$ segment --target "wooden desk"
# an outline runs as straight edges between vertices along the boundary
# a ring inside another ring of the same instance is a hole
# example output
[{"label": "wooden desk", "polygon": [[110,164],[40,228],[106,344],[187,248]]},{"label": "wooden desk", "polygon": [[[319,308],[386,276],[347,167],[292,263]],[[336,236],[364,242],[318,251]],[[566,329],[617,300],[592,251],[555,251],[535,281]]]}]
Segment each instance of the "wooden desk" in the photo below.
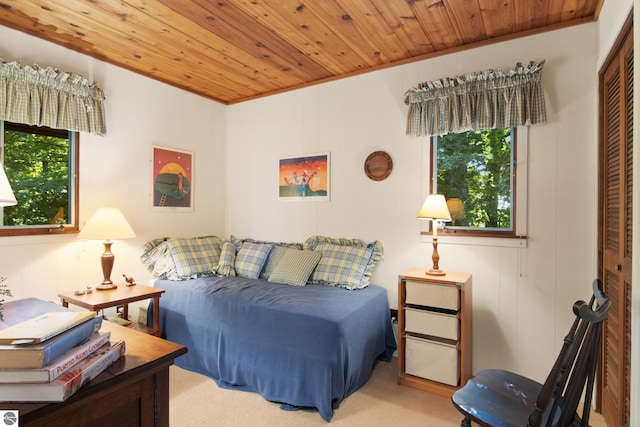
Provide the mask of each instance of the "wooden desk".
[{"label": "wooden desk", "polygon": [[128,304],[132,302],[153,298],[154,307],[153,311],[154,317],[153,335],[160,337],[159,318],[159,303],[161,295],[165,290],[142,285],[127,286],[123,284],[118,284],[116,289],[102,290],[94,290],[92,293],[77,295],[73,292],[62,293],[58,295],[61,299],[62,305],[67,308],[69,304],[76,305],[92,311],[98,312],[103,309],[123,305],[123,317],[128,320]]},{"label": "wooden desk", "polygon": [[30,404],[0,403],[0,410],[19,410],[20,427],[40,426],[44,427],[91,426],[109,427],[148,426],[169,427],[169,366],[173,364],[174,359],[187,352],[187,347],[108,322],[103,322],[102,331],[110,330],[112,341],[125,340],[126,350],[125,355],[64,402],[51,404],[35,403]]}]

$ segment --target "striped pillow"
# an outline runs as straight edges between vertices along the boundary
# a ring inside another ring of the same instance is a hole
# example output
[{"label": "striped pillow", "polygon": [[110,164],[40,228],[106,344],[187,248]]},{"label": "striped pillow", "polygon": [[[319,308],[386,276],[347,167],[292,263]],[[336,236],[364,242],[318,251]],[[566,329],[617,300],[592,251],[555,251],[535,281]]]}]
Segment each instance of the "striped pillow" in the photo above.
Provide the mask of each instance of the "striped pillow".
[{"label": "striped pillow", "polygon": [[244,242],[236,255],[235,264],[235,271],[238,276],[254,279],[258,278],[262,269],[273,246],[269,244],[260,244]]},{"label": "striped pillow", "polygon": [[297,286],[304,286],[312,272],[320,260],[321,256],[320,252],[287,248],[286,249],[281,259],[275,268],[271,273],[268,282],[274,282]]}]

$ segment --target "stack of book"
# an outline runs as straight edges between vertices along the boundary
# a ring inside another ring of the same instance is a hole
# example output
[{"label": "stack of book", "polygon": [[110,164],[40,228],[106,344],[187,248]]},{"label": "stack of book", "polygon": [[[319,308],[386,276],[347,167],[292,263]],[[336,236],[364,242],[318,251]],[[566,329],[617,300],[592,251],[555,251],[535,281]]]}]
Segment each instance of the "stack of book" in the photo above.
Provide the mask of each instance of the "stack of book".
[{"label": "stack of book", "polygon": [[102,319],[93,312],[75,312],[51,303],[33,298],[4,303],[4,321],[0,323],[0,402],[60,402],[66,400],[85,384],[93,379],[123,355],[125,351],[125,341],[111,342],[110,332],[100,332]]}]

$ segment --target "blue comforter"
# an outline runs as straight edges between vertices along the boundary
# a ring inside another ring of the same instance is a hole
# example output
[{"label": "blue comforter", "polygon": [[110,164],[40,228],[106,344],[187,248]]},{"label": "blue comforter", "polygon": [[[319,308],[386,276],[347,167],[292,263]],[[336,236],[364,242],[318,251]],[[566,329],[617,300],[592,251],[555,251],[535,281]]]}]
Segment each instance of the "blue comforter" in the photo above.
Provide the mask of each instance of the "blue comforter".
[{"label": "blue comforter", "polygon": [[293,286],[239,277],[205,277],[186,281],[157,280],[154,286],[165,290],[160,303],[160,327],[167,339],[187,346],[189,352],[176,360],[177,366],[212,377],[220,387],[256,392],[269,401],[284,403],[283,407],[316,408],[324,420],[329,421],[341,401],[360,387],[368,380],[377,358],[389,362],[396,347],[386,290],[376,285],[354,291],[322,285]]}]

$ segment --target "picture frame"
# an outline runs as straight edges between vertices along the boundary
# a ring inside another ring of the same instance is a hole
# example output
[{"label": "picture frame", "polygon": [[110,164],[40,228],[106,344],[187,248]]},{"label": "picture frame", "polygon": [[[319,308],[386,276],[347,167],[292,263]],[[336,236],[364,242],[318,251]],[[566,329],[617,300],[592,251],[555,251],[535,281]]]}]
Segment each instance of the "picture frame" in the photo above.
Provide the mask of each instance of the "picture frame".
[{"label": "picture frame", "polygon": [[330,152],[323,152],[319,153],[280,157],[278,161],[278,195],[280,201],[330,201]]},{"label": "picture frame", "polygon": [[152,210],[159,211],[193,212],[194,166],[194,156],[193,152],[156,145],[152,145]]}]

